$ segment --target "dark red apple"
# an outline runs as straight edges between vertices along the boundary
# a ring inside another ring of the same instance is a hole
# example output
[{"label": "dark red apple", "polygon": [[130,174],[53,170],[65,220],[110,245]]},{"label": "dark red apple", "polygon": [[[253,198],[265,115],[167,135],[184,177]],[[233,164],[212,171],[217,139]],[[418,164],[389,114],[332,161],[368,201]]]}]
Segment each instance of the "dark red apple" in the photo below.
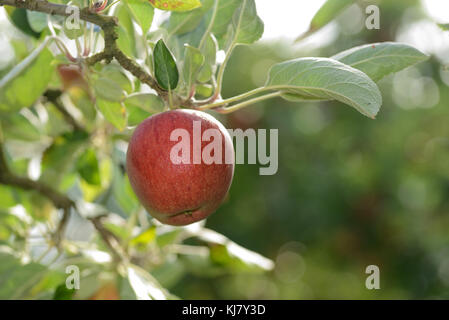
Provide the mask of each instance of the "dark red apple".
[{"label": "dark red apple", "polygon": [[[234,151],[231,137],[223,125],[210,115],[199,111],[178,109],[161,113],[148,118],[137,127],[130,141],[127,154],[127,171],[131,185],[140,201],[150,214],[162,223],[177,226],[190,224],[204,219],[217,210],[225,198],[231,185],[234,171]],[[186,139],[179,137],[175,140],[171,134],[177,129],[182,129],[190,136],[188,144],[191,153],[180,163],[174,162],[171,156],[174,147]],[[212,163],[201,158],[198,165],[198,152],[200,147],[201,155],[205,149],[213,156],[217,156],[216,160]],[[210,145],[214,140],[221,149],[221,161],[217,161],[220,157],[220,153],[215,154],[216,148],[211,152]],[[206,139],[201,138],[206,130],[216,132],[217,136]]]}]

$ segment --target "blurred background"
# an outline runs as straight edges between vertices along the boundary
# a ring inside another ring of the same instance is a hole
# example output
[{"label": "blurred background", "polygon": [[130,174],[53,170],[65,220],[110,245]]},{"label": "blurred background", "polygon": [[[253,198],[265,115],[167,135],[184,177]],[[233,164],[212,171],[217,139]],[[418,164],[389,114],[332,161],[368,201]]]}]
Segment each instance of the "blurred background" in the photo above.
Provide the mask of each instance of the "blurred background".
[{"label": "blurred background", "polygon": [[[279,170],[275,176],[259,176],[259,165],[237,165],[230,195],[225,204],[207,220],[206,226],[223,234],[234,241],[271,259],[276,263],[274,270],[267,273],[228,272],[211,277],[201,268],[192,268],[188,272],[168,271],[180,275],[162,282],[176,296],[193,299],[404,299],[449,298],[449,68],[449,33],[438,28],[437,23],[449,23],[449,3],[444,0],[424,0],[366,1],[362,3],[379,5],[381,12],[381,30],[366,30],[364,5],[350,6],[335,22],[298,44],[293,40],[306,30],[312,17],[324,1],[284,0],[284,9],[277,9],[267,0],[257,0],[258,10],[266,25],[264,39],[256,45],[237,48],[231,59],[225,77],[223,97],[229,97],[263,85],[269,68],[277,62],[298,57],[313,56],[329,57],[336,53],[361,44],[386,41],[398,41],[410,44],[431,56],[430,60],[382,80],[379,84],[385,102],[375,122],[364,117],[351,108],[338,103],[291,103],[278,99],[265,102],[227,116],[217,116],[229,128],[250,128],[279,129]],[[14,55],[3,31],[10,27],[1,10],[0,29],[0,69],[6,69]],[[381,290],[367,290],[365,286],[365,267],[375,264],[380,268]]]}]

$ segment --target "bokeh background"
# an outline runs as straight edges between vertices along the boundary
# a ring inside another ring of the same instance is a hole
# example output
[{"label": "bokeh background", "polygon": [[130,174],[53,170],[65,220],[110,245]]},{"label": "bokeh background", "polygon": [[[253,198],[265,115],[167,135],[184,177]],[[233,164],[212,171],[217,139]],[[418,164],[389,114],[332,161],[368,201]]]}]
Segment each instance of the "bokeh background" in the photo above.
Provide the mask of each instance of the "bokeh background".
[{"label": "bokeh background", "polygon": [[[449,33],[438,29],[437,22],[449,23],[448,1],[426,0],[366,1],[348,8],[337,20],[316,34],[299,43],[292,41],[305,30],[323,1],[286,0],[284,9],[277,9],[267,0],[257,0],[258,10],[266,25],[265,37],[257,45],[238,47],[230,61],[225,77],[224,96],[228,98],[264,84],[269,66],[287,59],[309,56],[328,56],[361,44],[386,41],[400,41],[413,45],[431,56],[430,60],[382,80],[379,85],[385,101],[376,121],[370,120],[345,105],[327,102],[294,104],[278,99],[254,105],[231,115],[217,117],[229,128],[244,128],[279,129],[279,170],[275,176],[259,176],[259,165],[238,165],[229,197],[224,205],[207,220],[207,227],[222,233],[234,241],[275,261],[276,265],[273,271],[265,273],[232,272],[211,276],[200,267],[184,273],[175,268],[164,275],[164,285],[176,296],[193,299],[406,299],[449,298],[449,68]],[[1,10],[0,29],[0,75],[5,73],[14,57],[14,49],[7,44],[6,29],[11,27]],[[366,30],[364,4],[377,4],[381,10],[381,30]],[[380,267],[381,290],[367,290],[365,286],[365,267],[373,264]]]}]

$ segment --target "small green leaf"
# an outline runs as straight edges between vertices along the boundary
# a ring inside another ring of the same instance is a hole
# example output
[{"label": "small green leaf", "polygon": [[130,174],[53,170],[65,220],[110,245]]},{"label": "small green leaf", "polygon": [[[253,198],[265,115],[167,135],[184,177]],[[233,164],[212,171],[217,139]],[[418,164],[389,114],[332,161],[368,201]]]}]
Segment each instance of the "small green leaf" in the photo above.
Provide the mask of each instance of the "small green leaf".
[{"label": "small green leaf", "polygon": [[195,83],[200,70],[204,63],[205,59],[204,55],[202,54],[200,50],[189,45],[186,45],[186,51],[184,64],[183,71],[183,75],[186,86],[190,92],[190,89]]},{"label": "small green leaf", "polygon": [[218,49],[218,44],[213,34],[209,34],[202,48],[200,48],[205,58],[205,61],[198,75],[198,81],[203,83],[207,82],[211,79],[215,72],[216,68],[216,57]]},{"label": "small green leaf", "polygon": [[114,166],[113,186],[113,193],[114,199],[120,208],[127,215],[129,215],[137,209],[139,205],[139,203],[133,191],[128,178],[126,174],[124,174],[118,166]]},{"label": "small green leaf", "polygon": [[128,114],[128,126],[136,126],[146,119],[152,115],[148,112],[138,107],[130,106],[126,106]]},{"label": "small green leaf", "polygon": [[193,233],[197,237],[201,240],[209,244],[210,250],[210,258],[213,263],[228,267],[232,270],[263,271],[268,271],[274,269],[274,263],[270,260],[235,243],[221,234],[218,233],[212,230],[203,228]]},{"label": "small green leaf", "polygon": [[132,16],[142,29],[144,36],[149,31],[153,20],[154,14],[154,8],[145,0],[126,0],[127,5],[130,12]]},{"label": "small green leaf", "polygon": [[389,42],[384,42],[382,43],[377,43],[364,45],[347,50],[332,57],[334,59],[362,71],[375,81],[379,81],[384,77],[392,73],[398,72],[408,67],[428,59],[428,56],[416,49],[408,45],[399,43]]},{"label": "small green leaf", "polygon": [[187,33],[192,31],[198,27],[206,13],[212,6],[215,0],[206,0],[202,2],[202,6],[189,12],[172,12],[168,21],[167,25],[167,29],[170,34],[178,35]]},{"label": "small green leaf", "polygon": [[267,88],[280,91],[288,95],[283,97],[291,99],[295,98],[299,100],[336,100],[349,105],[353,107],[363,114],[374,119],[380,108],[382,103],[382,96],[377,86],[367,75],[360,71],[335,60],[326,58],[301,58],[277,64],[272,67],[269,78],[267,82]]},{"label": "small green leaf", "polygon": [[134,238],[130,241],[130,245],[137,247],[139,249],[143,249],[143,250],[147,248],[148,244],[155,240],[156,236],[156,227],[152,226]]},{"label": "small green leaf", "polygon": [[163,10],[172,11],[180,11],[178,12],[188,11],[192,10],[201,6],[201,4],[200,0],[149,0],[152,5],[156,8]]},{"label": "small green leaf", "polygon": [[154,94],[148,93],[134,93],[136,94],[129,95],[124,101],[126,107],[137,107],[141,109],[150,113],[162,112],[164,108],[164,104],[160,97]]},{"label": "small green leaf", "polygon": [[53,296],[53,300],[72,300],[76,292],[76,289],[68,289],[65,283],[59,285],[56,289]]},{"label": "small green leaf", "polygon": [[356,2],[356,0],[327,0],[314,16],[307,32],[296,39],[296,41],[300,41],[314,32],[324,27],[338,16],[347,7],[352,4]]},{"label": "small green leaf", "polygon": [[201,84],[203,85],[198,85],[196,88],[196,94],[205,98],[210,97],[213,93],[213,86],[208,84]]},{"label": "small green leaf", "polygon": [[70,23],[71,23],[70,19],[64,19],[64,23],[63,27],[64,33],[67,37],[68,38],[72,40],[76,39],[80,37],[84,34],[84,29],[79,25],[72,26]]},{"label": "small green leaf", "polygon": [[16,27],[24,33],[37,39],[40,38],[41,33],[33,30],[29,23],[27,15],[27,10],[25,9],[20,8],[6,7],[6,10],[8,14],[13,25]]},{"label": "small green leaf", "polygon": [[126,55],[131,56],[136,56],[136,45],[135,32],[133,22],[131,18],[131,14],[126,5],[124,3],[117,7],[117,16],[120,22],[118,29],[118,33],[119,37],[117,40],[117,45]]},{"label": "small green leaf", "polygon": [[241,4],[242,0],[217,0],[219,1],[218,5],[217,12],[212,30],[213,34],[218,38],[220,38],[226,34],[234,14]]},{"label": "small green leaf", "polygon": [[82,178],[88,183],[92,185],[101,185],[100,172],[99,168],[98,161],[95,151],[92,149],[88,149],[80,156],[76,164],[77,170]]},{"label": "small green leaf", "polygon": [[101,77],[94,82],[94,89],[97,96],[105,100],[118,102],[122,101],[125,97],[125,92],[118,83],[113,80],[105,77]]},{"label": "small green leaf", "polygon": [[154,63],[155,75],[158,82],[161,87],[166,90],[173,90],[177,87],[179,79],[179,74],[177,66],[173,56],[167,47],[162,39],[156,43],[154,50]]},{"label": "small green leaf", "polygon": [[261,38],[263,34],[264,30],[264,26],[263,22],[257,14],[256,4],[254,0],[243,0],[242,4],[239,8],[235,13],[232,20],[232,27],[230,30],[234,43],[245,44],[250,44],[255,42]]},{"label": "small green leaf", "polygon": [[121,131],[125,129],[127,123],[126,114],[126,110],[120,102],[114,102],[101,99],[97,99],[96,103],[98,108],[105,118],[107,120],[117,128]]},{"label": "small green leaf", "polygon": [[49,14],[33,11],[27,11],[27,16],[29,24],[32,30],[38,33],[42,32],[43,30],[47,28],[48,22],[47,23],[48,15]]},{"label": "small green leaf", "polygon": [[3,132],[4,137],[8,139],[14,139],[28,141],[37,141],[41,139],[41,135],[39,131],[26,117],[19,113],[11,113],[3,115],[0,121],[2,126]]},{"label": "small green leaf", "polygon": [[100,73],[100,77],[109,79],[115,82],[120,88],[128,93],[132,93],[134,90],[134,86],[132,82],[122,71],[123,69],[117,65],[111,64],[109,64],[102,69]]},{"label": "small green leaf", "polygon": [[32,288],[35,285],[45,276],[48,271],[44,266],[36,263],[23,264],[14,256],[6,253],[0,252],[0,299],[25,299],[27,294]]},{"label": "small green leaf", "polygon": [[45,41],[27,57],[16,66],[5,76],[0,81],[0,111],[14,111],[26,107],[30,107],[43,93],[46,89],[54,72],[55,67],[52,65],[53,57],[52,53],[46,48],[47,43]]}]

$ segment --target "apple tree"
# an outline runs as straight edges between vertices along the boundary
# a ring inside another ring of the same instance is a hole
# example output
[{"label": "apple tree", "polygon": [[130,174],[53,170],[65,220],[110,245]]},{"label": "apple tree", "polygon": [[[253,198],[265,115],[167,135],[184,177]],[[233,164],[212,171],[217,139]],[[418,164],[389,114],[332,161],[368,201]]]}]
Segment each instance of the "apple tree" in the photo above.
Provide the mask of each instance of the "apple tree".
[{"label": "apple tree", "polygon": [[[221,95],[227,65],[236,47],[256,43],[263,35],[264,23],[258,15],[255,0],[150,0],[88,1],[0,0],[14,29],[10,42],[15,54],[15,65],[0,73],[0,298],[110,299],[166,299],[177,298],[168,289],[186,274],[200,270],[203,276],[212,277],[228,273],[267,272],[273,268],[272,261],[233,242],[224,236],[205,227],[204,221],[183,227],[175,227],[159,223],[145,211],[131,188],[126,169],[126,151],[135,128],[150,116],[169,110],[188,109],[226,115],[266,99],[284,99],[297,102],[337,100],[351,107],[364,116],[374,119],[382,106],[382,96],[376,82],[388,75],[425,60],[427,56],[410,46],[392,42],[368,44],[349,49],[330,58],[318,57],[298,58],[273,65],[263,86],[230,98]],[[347,6],[355,2],[328,0],[313,18],[307,35],[315,32],[329,23]],[[155,12],[164,11],[161,21],[154,21]]]}]

